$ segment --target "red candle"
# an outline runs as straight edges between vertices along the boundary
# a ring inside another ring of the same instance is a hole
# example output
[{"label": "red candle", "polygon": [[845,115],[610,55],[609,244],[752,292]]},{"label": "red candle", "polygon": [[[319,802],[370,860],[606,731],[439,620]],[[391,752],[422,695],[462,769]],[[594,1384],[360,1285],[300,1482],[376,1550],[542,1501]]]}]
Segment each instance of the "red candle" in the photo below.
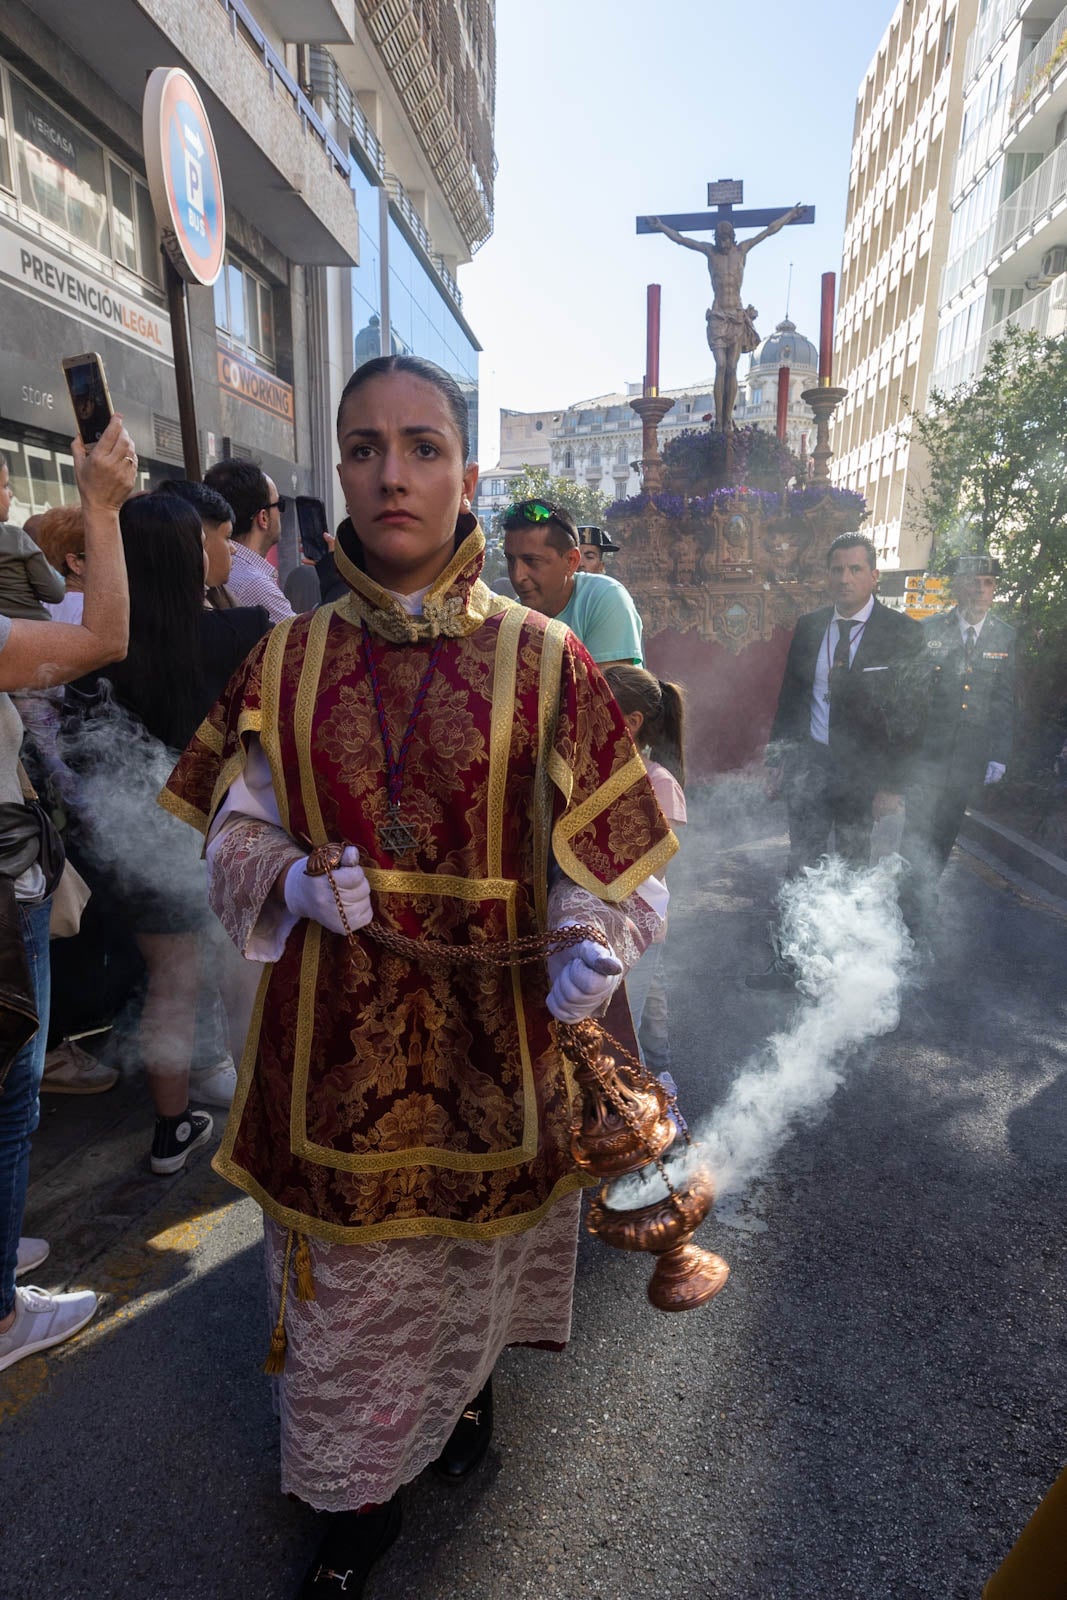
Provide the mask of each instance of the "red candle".
[{"label": "red candle", "polygon": [[778,373],[777,414],[777,437],[779,441],[785,442],[787,434],[787,419],[789,395],[790,371],[789,366],[781,366]]},{"label": "red candle", "polygon": [[646,393],[653,396],[658,395],[659,391],[660,318],[661,296],[661,285],[651,283],[647,286],[646,349]]},{"label": "red candle", "polygon": [[819,377],[820,386],[830,386],[832,379],[832,367],[836,276],[832,271],[822,274]]}]

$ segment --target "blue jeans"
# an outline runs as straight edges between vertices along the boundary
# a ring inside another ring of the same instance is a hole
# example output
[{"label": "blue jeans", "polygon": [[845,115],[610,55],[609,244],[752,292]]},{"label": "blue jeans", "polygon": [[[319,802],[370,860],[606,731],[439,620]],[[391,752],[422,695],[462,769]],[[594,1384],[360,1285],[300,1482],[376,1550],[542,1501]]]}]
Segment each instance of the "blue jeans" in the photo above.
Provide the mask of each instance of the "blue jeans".
[{"label": "blue jeans", "polygon": [[0,1093],[0,1319],[8,1315],[14,1306],[17,1251],[28,1185],[30,1140],[39,1122],[39,1090],[46,1052],[50,992],[49,928],[51,901],[18,907],[19,921],[34,989],[40,1025],[37,1033],[16,1056]]}]

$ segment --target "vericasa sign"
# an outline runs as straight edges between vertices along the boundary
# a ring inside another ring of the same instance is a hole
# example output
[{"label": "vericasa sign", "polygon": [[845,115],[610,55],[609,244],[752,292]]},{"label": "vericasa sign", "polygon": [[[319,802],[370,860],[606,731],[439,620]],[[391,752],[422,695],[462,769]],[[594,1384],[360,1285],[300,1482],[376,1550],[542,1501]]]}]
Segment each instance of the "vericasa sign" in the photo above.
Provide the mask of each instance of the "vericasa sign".
[{"label": "vericasa sign", "polygon": [[178,272],[186,281],[212,286],[221,271],[225,249],[225,215],[221,171],[207,114],[192,79],[182,69],[159,67],[149,74],[143,105],[143,134],[146,169],[154,208],[167,254]]}]

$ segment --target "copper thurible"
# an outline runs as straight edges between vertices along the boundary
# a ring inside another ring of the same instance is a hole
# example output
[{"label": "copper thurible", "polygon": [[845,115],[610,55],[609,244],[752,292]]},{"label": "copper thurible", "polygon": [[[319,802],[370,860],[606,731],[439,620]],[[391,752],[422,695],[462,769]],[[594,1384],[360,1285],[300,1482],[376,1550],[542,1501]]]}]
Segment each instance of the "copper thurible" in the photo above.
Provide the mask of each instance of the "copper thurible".
[{"label": "copper thurible", "polygon": [[560,1025],[558,1038],[572,1065],[582,1104],[572,1127],[571,1150],[577,1165],[607,1182],[655,1165],[662,1183],[662,1195],[649,1204],[627,1210],[606,1204],[610,1189],[592,1200],[587,1227],[605,1243],[625,1250],[645,1250],[657,1257],[648,1292],[652,1305],[667,1312],[696,1308],[720,1292],[731,1270],[720,1257],[691,1243],[692,1235],[708,1214],[715,1193],[712,1178],[705,1169],[693,1169],[675,1186],[662,1157],[680,1130],[687,1146],[692,1143],[672,1093],[635,1058],[590,1019],[574,1025]]},{"label": "copper thurible", "polygon": [[640,1208],[616,1210],[606,1203],[610,1190],[592,1200],[587,1224],[590,1232],[607,1244],[623,1249],[647,1251],[658,1258],[647,1290],[650,1301],[658,1310],[679,1311],[695,1308],[714,1297],[725,1285],[731,1269],[720,1256],[691,1243],[692,1236],[709,1212],[715,1193],[710,1173],[702,1169],[688,1175],[681,1186]]},{"label": "copper thurible", "polygon": [[579,1111],[572,1126],[571,1151],[577,1166],[606,1180],[631,1174],[663,1154],[675,1138],[676,1128],[669,1115],[670,1097],[665,1087],[646,1073],[616,1062],[615,1058],[598,1049],[593,1069],[583,1060],[576,1062],[575,1079],[581,1095]]}]

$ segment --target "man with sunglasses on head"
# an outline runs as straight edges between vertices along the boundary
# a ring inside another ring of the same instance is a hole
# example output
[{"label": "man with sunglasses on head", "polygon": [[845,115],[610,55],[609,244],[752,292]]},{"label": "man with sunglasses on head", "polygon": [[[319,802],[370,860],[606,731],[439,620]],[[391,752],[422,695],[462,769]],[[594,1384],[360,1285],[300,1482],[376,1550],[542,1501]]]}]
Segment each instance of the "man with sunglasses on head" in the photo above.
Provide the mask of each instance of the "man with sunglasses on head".
[{"label": "man with sunglasses on head", "polygon": [[502,522],[508,575],[520,603],[569,627],[600,667],[616,664],[643,665],[642,623],[627,589],[615,579],[583,568],[578,526],[569,512],[550,502],[533,499],[515,503],[505,511]]},{"label": "man with sunglasses on head", "polygon": [[232,541],[233,562],[226,586],[238,607],[264,606],[273,625],[292,616],[294,611],[280,588],[277,571],[266,558],[279,542],[282,516],[288,503],[278,492],[274,483],[255,462],[231,458],[220,461],[205,473],[204,482],[228,502],[234,513]]}]

